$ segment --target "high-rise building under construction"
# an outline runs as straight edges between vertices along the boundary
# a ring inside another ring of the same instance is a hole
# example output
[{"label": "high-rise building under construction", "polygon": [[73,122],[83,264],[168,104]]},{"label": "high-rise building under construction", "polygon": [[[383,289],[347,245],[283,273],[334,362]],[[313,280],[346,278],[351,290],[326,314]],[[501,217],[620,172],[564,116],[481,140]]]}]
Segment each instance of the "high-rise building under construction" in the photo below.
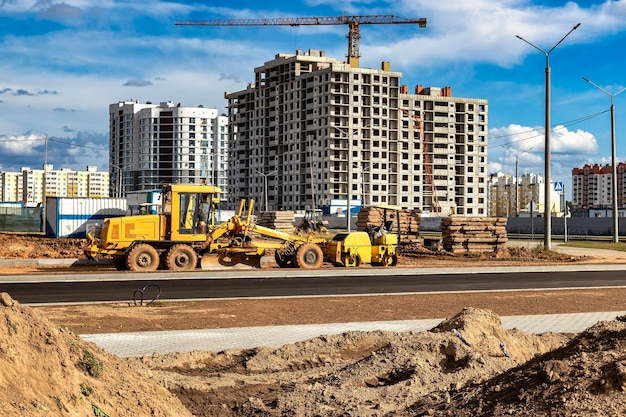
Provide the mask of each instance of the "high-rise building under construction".
[{"label": "high-rise building under construction", "polygon": [[225,93],[228,102],[229,156],[229,204],[234,207],[241,198],[253,197],[267,202],[266,210],[302,210],[306,208],[332,207],[337,201],[360,200],[366,205],[389,204],[444,215],[487,216],[487,142],[488,100],[452,97],[450,87],[439,88],[416,86],[413,93],[400,83],[402,73],[391,71],[389,62],[383,62],[381,69],[357,68],[325,56],[325,51],[310,50],[293,54],[277,54],[274,59],[255,69],[255,81],[242,91]]}]

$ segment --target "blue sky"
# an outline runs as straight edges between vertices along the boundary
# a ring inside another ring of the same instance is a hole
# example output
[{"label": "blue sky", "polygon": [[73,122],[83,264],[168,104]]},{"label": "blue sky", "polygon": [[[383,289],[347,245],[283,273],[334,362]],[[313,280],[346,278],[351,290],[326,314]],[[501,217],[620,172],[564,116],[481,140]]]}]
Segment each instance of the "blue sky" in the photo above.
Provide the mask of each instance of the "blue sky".
[{"label": "blue sky", "polygon": [[[47,161],[59,168],[83,169],[90,164],[107,171],[108,104],[129,99],[157,102],[170,100],[186,106],[202,105],[225,110],[224,92],[243,90],[254,78],[254,69],[280,53],[292,53],[297,49],[323,49],[330,56],[344,60],[347,49],[347,26],[257,27],[194,27],[173,25],[177,19],[253,18],[390,14],[408,18],[428,18],[427,29],[411,25],[361,25],[361,67],[379,68],[382,61],[390,61],[392,70],[403,72],[402,85],[451,86],[453,96],[489,99],[489,172],[514,172],[517,157],[520,174],[530,172],[543,173],[543,139],[545,76],[545,55],[517,38],[516,34],[548,51],[578,22],[583,23],[551,53],[552,178],[571,185],[571,169],[589,163],[607,164],[611,162],[610,96],[582,80],[584,76],[613,94],[626,86],[626,0],[610,1],[447,0],[342,1],[332,0],[309,0],[285,2],[230,1],[220,2],[81,0],[0,0],[0,171],[17,170],[23,166],[40,169],[45,156],[44,136],[49,135]],[[618,162],[626,159],[626,92],[615,97]]]}]

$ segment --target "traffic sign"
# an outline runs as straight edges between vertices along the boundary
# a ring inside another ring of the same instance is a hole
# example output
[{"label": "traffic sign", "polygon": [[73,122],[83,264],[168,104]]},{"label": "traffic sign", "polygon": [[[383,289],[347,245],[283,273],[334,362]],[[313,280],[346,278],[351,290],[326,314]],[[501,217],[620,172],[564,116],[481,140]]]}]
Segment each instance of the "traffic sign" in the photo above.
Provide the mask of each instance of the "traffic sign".
[{"label": "traffic sign", "polygon": [[562,192],[563,190],[563,182],[561,181],[555,181],[554,184],[554,191],[557,192]]}]

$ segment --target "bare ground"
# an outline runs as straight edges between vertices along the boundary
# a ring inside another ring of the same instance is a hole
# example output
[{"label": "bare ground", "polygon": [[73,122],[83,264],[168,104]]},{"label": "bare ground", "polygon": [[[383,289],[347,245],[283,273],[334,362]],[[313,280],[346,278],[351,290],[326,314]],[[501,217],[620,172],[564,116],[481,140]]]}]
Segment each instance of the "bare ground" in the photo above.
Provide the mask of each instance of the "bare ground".
[{"label": "bare ground", "polygon": [[[142,307],[120,304],[24,307],[4,293],[1,299],[4,326],[0,325],[0,386],[4,387],[0,402],[4,416],[90,415],[129,416],[369,416],[472,415],[497,416],[512,415],[601,416],[626,414],[625,325],[621,319],[599,324],[581,335],[544,334],[539,336],[502,328],[499,315],[626,310],[626,289],[557,291],[417,296],[327,297],[308,299],[245,300],[158,303]],[[440,326],[428,332],[349,332],[334,336],[324,336],[274,349],[267,348],[161,355],[127,359],[119,359],[78,338],[76,334],[107,332],[247,326],[330,322],[435,318],[446,318]],[[591,258],[575,258],[526,250],[472,259],[436,255],[414,251],[402,254],[404,263],[436,265],[460,265],[465,262],[492,264],[594,262]],[[51,257],[74,257],[71,248],[80,247],[80,242],[46,242],[14,238],[0,243],[1,258],[10,253],[49,253]],[[38,249],[29,252],[24,247]]]}]

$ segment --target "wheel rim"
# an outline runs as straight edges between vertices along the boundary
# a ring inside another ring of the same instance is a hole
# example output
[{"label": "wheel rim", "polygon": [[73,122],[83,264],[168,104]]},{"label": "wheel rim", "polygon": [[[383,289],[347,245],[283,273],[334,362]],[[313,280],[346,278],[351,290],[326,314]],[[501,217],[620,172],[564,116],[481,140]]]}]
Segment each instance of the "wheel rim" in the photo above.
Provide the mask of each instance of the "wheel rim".
[{"label": "wheel rim", "polygon": [[179,267],[183,267],[189,264],[189,257],[185,254],[179,254],[175,257],[174,261],[175,265]]},{"label": "wheel rim", "polygon": [[305,253],[303,258],[306,264],[311,265],[315,264],[317,262],[318,258],[317,254],[315,251],[311,250],[307,250]]},{"label": "wheel rim", "polygon": [[142,267],[146,267],[152,264],[152,258],[149,254],[145,253],[141,253],[137,258],[137,264]]}]

